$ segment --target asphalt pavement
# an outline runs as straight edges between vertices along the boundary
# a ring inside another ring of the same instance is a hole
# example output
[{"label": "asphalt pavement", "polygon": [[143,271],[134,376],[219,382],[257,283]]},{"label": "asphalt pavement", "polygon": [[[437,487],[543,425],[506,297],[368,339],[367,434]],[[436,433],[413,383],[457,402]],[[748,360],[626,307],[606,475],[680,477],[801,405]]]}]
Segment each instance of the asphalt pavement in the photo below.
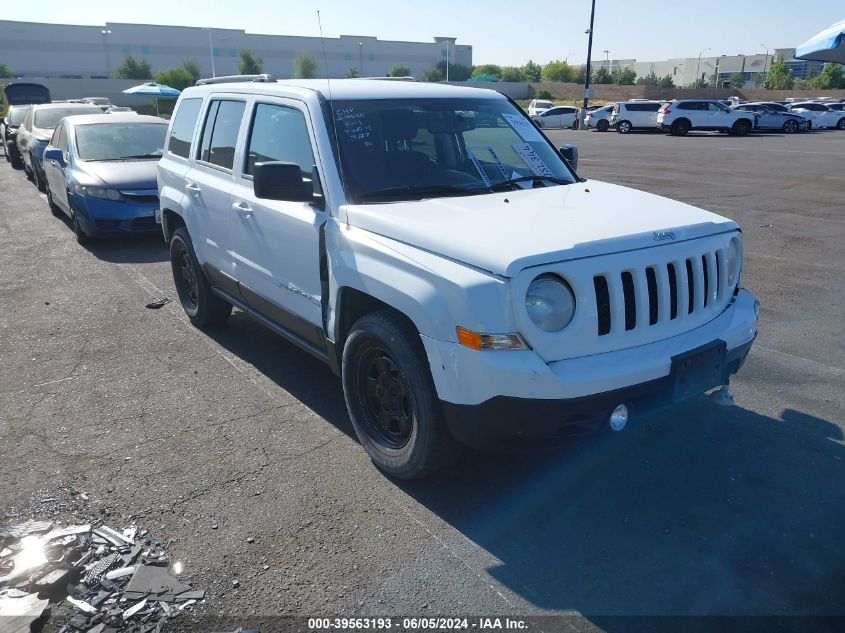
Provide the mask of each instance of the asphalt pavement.
[{"label": "asphalt pavement", "polygon": [[[319,363],[237,312],[226,326],[206,333],[190,326],[175,297],[166,248],[159,237],[99,241],[86,248],[76,244],[67,222],[52,216],[43,195],[5,162],[0,167],[0,526],[30,516],[68,522],[100,518],[121,528],[133,521],[168,540],[188,582],[208,592],[200,613],[235,617],[290,615],[492,615],[567,614],[588,629],[627,630],[618,615],[845,615],[845,445],[845,338],[845,271],[843,215],[845,132],[733,137],[712,133],[677,138],[654,134],[547,131],[554,142],[579,144],[582,175],[672,197],[735,218],[744,228],[746,265],[741,281],[762,300],[760,333],[746,366],[732,384],[737,406],[727,408],[702,399],[630,424],[624,433],[597,436],[558,448],[493,454],[469,452],[460,464],[430,480],[407,483],[389,479],[374,468],[354,437],[337,378]],[[175,300],[157,311],[144,306],[161,296]]]}]

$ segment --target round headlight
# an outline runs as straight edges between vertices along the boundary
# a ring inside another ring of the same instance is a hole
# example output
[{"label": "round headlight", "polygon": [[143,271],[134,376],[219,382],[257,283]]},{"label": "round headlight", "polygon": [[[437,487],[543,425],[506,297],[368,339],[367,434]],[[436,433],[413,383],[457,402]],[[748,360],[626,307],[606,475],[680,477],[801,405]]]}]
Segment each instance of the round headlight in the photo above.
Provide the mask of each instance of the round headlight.
[{"label": "round headlight", "polygon": [[737,284],[742,262],[742,242],[740,236],[736,235],[730,240],[727,251],[727,263],[726,261],[728,287],[732,288]]},{"label": "round headlight", "polygon": [[533,323],[543,330],[549,332],[559,331],[568,325],[574,316],[575,306],[575,296],[567,283],[555,275],[541,275],[530,284],[527,291],[525,301],[526,309]]}]

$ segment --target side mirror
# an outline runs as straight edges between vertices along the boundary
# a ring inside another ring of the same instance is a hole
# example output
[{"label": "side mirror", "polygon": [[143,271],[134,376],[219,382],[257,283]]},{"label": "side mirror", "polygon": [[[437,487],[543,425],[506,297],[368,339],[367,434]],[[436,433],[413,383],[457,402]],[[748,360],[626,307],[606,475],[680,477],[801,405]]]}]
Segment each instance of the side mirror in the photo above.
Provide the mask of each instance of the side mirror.
[{"label": "side mirror", "polygon": [[304,202],[310,202],[314,199],[313,185],[311,181],[304,180],[299,165],[290,162],[278,161],[255,163],[253,174],[253,186],[256,197],[263,199]]},{"label": "side mirror", "polygon": [[65,163],[63,153],[60,149],[50,147],[45,150],[44,155],[44,159],[50,161],[55,161],[63,166]]},{"label": "side mirror", "polygon": [[578,149],[576,145],[571,144],[567,144],[559,148],[560,154],[573,170],[577,170],[578,162]]}]

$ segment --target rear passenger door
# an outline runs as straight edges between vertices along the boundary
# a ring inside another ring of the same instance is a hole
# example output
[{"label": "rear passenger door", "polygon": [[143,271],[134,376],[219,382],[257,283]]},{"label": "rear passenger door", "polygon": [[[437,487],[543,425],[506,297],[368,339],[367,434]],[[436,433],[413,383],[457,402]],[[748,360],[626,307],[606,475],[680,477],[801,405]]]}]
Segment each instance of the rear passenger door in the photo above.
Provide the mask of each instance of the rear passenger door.
[{"label": "rear passenger door", "polygon": [[300,101],[277,98],[259,98],[251,105],[236,182],[230,199],[231,245],[235,275],[239,281],[241,294],[250,305],[301,339],[322,350],[326,349],[322,326],[319,234],[326,214],[309,203],[260,199],[255,196],[253,188],[254,165],[259,162],[282,161],[298,164],[304,179],[310,179],[315,168],[315,154],[311,125],[307,109]]},{"label": "rear passenger door", "polygon": [[236,157],[239,137],[246,110],[246,99],[238,96],[215,96],[208,99],[202,120],[201,132],[193,150],[193,160],[185,178],[186,199],[191,208],[194,223],[192,238],[200,261],[215,284],[225,286],[231,293],[234,283],[223,284],[218,273],[223,272],[231,278],[235,267],[230,254],[231,245],[230,222],[230,196],[234,186]]}]

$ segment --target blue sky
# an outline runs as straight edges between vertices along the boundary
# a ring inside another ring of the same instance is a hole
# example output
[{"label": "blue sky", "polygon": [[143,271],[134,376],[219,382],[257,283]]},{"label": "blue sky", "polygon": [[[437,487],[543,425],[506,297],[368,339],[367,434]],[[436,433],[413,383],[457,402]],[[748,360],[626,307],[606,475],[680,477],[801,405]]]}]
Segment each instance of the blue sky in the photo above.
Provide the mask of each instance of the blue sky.
[{"label": "blue sky", "polygon": [[[431,41],[432,36],[453,36],[474,47],[474,62],[520,65],[530,58],[539,63],[568,57],[570,63],[585,63],[590,0],[519,2],[500,0],[425,0],[412,3],[368,0],[324,0],[313,3],[245,0],[209,0],[202,2],[163,0],[120,1],[40,0],[33,2],[5,2],[1,19],[82,24],[101,24],[105,21],[241,28],[249,32],[314,36],[319,34],[315,11],[320,8],[325,36],[372,35],[381,39]],[[771,49],[795,47],[825,27],[844,17],[841,4],[833,0],[696,0],[597,0],[594,48],[594,56],[602,59],[607,48],[611,58],[635,58],[646,61],[677,57],[693,57],[709,46],[713,54],[764,53],[761,43]]]}]

